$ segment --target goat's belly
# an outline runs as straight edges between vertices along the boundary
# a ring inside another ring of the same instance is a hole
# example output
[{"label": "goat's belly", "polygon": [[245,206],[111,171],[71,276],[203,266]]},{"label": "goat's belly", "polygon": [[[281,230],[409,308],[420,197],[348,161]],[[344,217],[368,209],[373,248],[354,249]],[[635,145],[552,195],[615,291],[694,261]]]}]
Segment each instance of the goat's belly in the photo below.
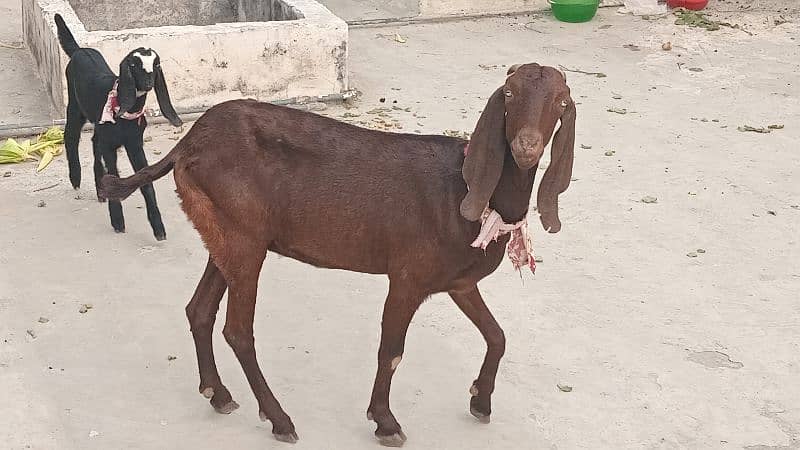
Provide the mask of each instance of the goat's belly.
[{"label": "goat's belly", "polygon": [[299,239],[277,240],[268,248],[275,253],[321,268],[337,269],[374,274],[384,274],[388,272],[388,259],[384,249],[374,245],[365,245],[365,241],[355,236],[330,236],[327,232],[310,239]]}]

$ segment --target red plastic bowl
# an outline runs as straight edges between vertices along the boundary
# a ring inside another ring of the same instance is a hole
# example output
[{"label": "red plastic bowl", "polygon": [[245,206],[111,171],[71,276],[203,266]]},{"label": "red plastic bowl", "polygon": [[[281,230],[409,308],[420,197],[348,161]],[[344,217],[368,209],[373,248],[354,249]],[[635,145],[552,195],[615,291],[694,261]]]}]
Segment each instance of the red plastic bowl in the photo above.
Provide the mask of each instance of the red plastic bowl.
[{"label": "red plastic bowl", "polygon": [[681,7],[691,10],[700,10],[704,9],[707,5],[709,0],[667,0],[667,4],[670,8],[674,8]]}]

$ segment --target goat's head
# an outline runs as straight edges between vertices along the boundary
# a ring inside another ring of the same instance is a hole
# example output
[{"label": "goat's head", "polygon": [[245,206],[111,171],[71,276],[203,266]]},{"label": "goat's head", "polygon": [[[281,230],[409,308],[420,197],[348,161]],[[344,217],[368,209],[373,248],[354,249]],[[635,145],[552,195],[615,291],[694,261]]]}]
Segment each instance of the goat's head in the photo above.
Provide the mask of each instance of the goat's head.
[{"label": "goat's head", "polygon": [[544,228],[552,233],[559,232],[561,225],[558,215],[558,195],[568,187],[571,178],[574,150],[576,110],[564,74],[556,69],[536,64],[514,65],[509,69],[505,84],[492,94],[479,120],[471,139],[462,172],[469,190],[461,205],[461,214],[470,221],[477,221],[492,196],[502,173],[506,152],[510,151],[517,166],[522,170],[531,170],[537,166],[559,120],[562,124],[553,138],[550,164],[540,184],[537,198],[538,208]]},{"label": "goat's head", "polygon": [[150,90],[155,90],[161,113],[175,126],[179,126],[183,123],[172,106],[160,62],[160,56],[152,49],[140,47],[132,51],[124,58],[120,64],[118,95],[120,107],[117,118],[134,107],[137,98],[146,95]]}]

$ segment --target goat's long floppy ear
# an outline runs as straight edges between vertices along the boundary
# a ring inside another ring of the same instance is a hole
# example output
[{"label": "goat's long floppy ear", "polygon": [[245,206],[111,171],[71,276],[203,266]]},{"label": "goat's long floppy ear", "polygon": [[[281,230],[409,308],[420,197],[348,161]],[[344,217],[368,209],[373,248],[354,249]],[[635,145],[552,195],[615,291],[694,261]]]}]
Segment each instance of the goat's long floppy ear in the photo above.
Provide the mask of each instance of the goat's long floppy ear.
[{"label": "goat's long floppy ear", "polygon": [[155,74],[154,88],[159,106],[162,115],[167,118],[172,125],[176,127],[181,126],[183,123],[172,106],[165,79],[160,64],[154,68]]},{"label": "goat's long floppy ear", "polygon": [[469,143],[468,150],[462,170],[462,174],[468,188],[468,193],[462,201],[460,207],[460,214],[469,221],[477,221],[480,217],[488,203],[499,181],[502,171],[506,150],[508,146],[505,129],[505,110],[504,87],[500,87],[492,94],[478,121]]},{"label": "goat's long floppy ear", "polygon": [[537,206],[541,221],[546,231],[556,234],[562,226],[558,214],[558,195],[567,189],[571,181],[574,155],[576,108],[574,102],[570,99],[567,107],[560,119],[561,124],[553,139],[551,147],[551,161],[541,181],[537,196]]},{"label": "goat's long floppy ear", "polygon": [[131,71],[128,57],[125,57],[120,64],[119,79],[117,90],[117,96],[120,108],[116,115],[117,118],[121,117],[124,113],[128,112],[134,105],[136,101],[136,85]]}]

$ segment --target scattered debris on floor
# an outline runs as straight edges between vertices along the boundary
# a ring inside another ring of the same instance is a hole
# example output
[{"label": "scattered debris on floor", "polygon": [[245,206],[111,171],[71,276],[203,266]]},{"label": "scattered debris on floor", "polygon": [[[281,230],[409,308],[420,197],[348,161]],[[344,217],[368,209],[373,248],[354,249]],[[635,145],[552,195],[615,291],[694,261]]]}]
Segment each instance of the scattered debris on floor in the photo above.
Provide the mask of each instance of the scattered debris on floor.
[{"label": "scattered debris on floor", "polygon": [[49,319],[45,317],[39,317],[38,322],[44,324],[49,322]]},{"label": "scattered debris on floor", "polygon": [[580,147],[582,149],[592,149],[592,146],[591,145],[581,144]]},{"label": "scattered debris on floor", "polygon": [[672,49],[672,45],[670,41],[666,41],[668,42],[664,42],[661,47],[663,51],[671,51]]},{"label": "scattered debris on floor", "polygon": [[470,132],[455,130],[453,130],[447,129],[443,131],[444,136],[455,137],[460,138],[468,140],[472,137]]},{"label": "scattered debris on floor", "polygon": [[37,207],[42,208],[46,207],[47,205],[47,204],[44,200],[40,200],[37,205]]},{"label": "scattered debris on floor", "polygon": [[607,112],[615,113],[617,114],[624,115],[628,113],[627,109],[626,108],[622,108],[612,107],[607,109]]},{"label": "scattered debris on floor", "polygon": [[697,363],[709,368],[719,368],[740,369],[744,366],[742,362],[734,361],[726,354],[715,351],[701,351],[699,352],[692,352],[687,358],[687,360]]},{"label": "scattered debris on floor", "polygon": [[557,384],[558,389],[563,392],[571,392],[573,388],[571,386],[564,384],[558,383],[560,384]]},{"label": "scattered debris on floor", "polygon": [[570,72],[583,74],[588,75],[592,75],[598,78],[603,78],[607,77],[607,75],[601,72],[593,72],[585,71],[577,69],[570,69],[564,66],[560,65],[559,66],[560,69],[566,72]]},{"label": "scattered debris on floor", "polygon": [[686,256],[691,258],[695,258],[699,255],[695,252],[690,252],[686,254]]},{"label": "scattered debris on floor", "polygon": [[699,248],[695,251],[699,254],[702,254],[706,253],[706,250],[701,248]]},{"label": "scattered debris on floor", "polygon": [[609,150],[604,153],[604,156],[610,157],[615,155],[615,151],[613,150]]},{"label": "scattered debris on floor", "polygon": [[657,203],[657,198],[653,196],[648,195],[643,197],[642,196],[641,201],[642,203],[651,204]]},{"label": "scattered debris on floor", "polygon": [[168,355],[167,358],[168,361],[173,361],[177,359],[177,356],[172,355]]},{"label": "scattered debris on floor", "polygon": [[708,31],[716,31],[720,29],[720,23],[706,18],[704,14],[700,12],[679,8],[674,11],[675,16],[677,16],[675,23],[677,25],[685,25],[692,27],[704,28]]},{"label": "scattered debris on floor", "polygon": [[771,124],[773,125],[768,125],[768,127],[767,128],[771,130],[779,130],[784,128],[784,125],[782,124]]},{"label": "scattered debris on floor", "polygon": [[83,304],[79,309],[78,313],[84,314],[88,312],[89,310],[93,309],[93,305],[91,304]]},{"label": "scattered debris on floor", "polygon": [[771,133],[772,129],[763,127],[755,127],[748,125],[745,125],[737,127],[737,130],[741,132],[751,132],[760,133],[764,134]]},{"label": "scattered debris on floor", "polygon": [[36,334],[33,330],[29,329],[25,331],[32,339],[36,339],[37,335]]}]

